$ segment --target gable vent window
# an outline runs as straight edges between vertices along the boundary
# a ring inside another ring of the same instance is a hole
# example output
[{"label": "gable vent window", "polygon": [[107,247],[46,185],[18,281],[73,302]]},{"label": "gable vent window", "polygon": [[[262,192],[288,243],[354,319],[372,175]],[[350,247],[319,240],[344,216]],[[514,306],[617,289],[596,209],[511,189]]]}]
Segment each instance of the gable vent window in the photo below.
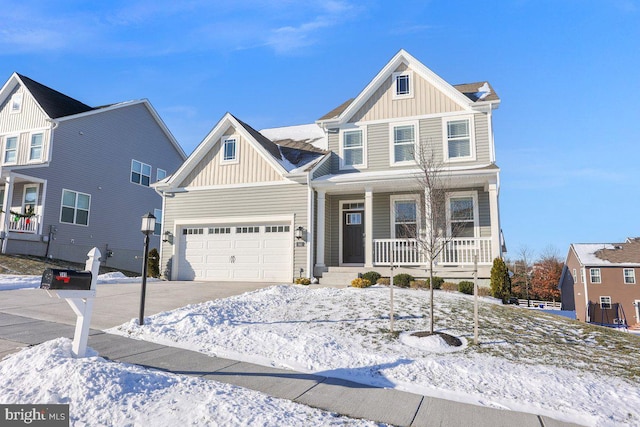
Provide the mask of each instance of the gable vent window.
[{"label": "gable vent window", "polygon": [[10,113],[20,113],[22,105],[23,95],[22,93],[16,93],[12,95],[10,102]]},{"label": "gable vent window", "polygon": [[413,85],[412,72],[408,71],[403,72],[393,73],[392,77],[393,87],[393,99],[404,98],[409,98],[413,96]]},{"label": "gable vent window", "polygon": [[222,142],[222,150],[221,163],[238,163],[238,148],[237,139],[234,137],[223,137]]}]

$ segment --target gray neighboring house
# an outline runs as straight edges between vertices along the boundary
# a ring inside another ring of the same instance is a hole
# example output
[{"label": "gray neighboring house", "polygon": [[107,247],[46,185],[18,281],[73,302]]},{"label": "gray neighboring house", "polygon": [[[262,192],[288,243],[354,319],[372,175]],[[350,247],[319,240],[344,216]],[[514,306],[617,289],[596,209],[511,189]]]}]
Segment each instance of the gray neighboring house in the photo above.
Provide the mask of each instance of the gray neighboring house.
[{"label": "gray neighboring house", "polygon": [[[151,212],[162,218],[162,199],[149,185],[174,172],[187,157],[148,100],[136,100],[99,107],[92,107],[15,72],[0,90],[0,140],[1,144],[0,183],[0,199],[3,207],[0,222],[0,234],[2,238],[2,253],[38,255],[84,263],[88,251],[95,246],[103,253],[103,265],[134,271],[140,270],[143,239],[140,229],[142,214]],[[159,247],[160,224],[151,241],[151,247]]]},{"label": "gray neighboring house", "polygon": [[470,279],[473,255],[478,255],[480,280],[488,281],[493,258],[501,257],[504,250],[499,218],[499,169],[495,163],[492,115],[501,102],[487,81],[451,86],[404,50],[399,51],[355,98],[348,100],[312,124],[258,131],[227,113],[174,175],[154,185],[164,196],[165,210],[161,267],[172,280],[227,280],[290,281],[299,276],[320,277],[321,283],[346,284],[359,273],[372,270],[388,275],[392,252],[402,271],[425,277],[426,259],[416,243],[416,233],[425,233],[425,193],[417,184],[416,147],[426,144],[443,164],[443,172],[448,176],[446,230],[463,230],[449,240],[436,265],[436,274],[449,280]]}]

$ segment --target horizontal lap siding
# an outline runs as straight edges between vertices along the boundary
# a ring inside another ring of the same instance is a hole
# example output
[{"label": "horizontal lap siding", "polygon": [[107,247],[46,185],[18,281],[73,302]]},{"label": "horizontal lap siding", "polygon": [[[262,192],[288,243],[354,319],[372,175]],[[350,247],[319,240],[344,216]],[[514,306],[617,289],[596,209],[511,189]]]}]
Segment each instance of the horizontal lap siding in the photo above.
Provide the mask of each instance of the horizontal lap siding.
[{"label": "horizontal lap siding", "polygon": [[[219,218],[247,218],[261,216],[279,216],[295,214],[295,222],[293,228],[301,226],[308,230],[307,205],[308,192],[306,185],[294,184],[279,185],[247,188],[238,188],[203,190],[197,190],[169,195],[165,200],[165,210],[164,215],[165,229],[174,233],[176,220],[193,220]],[[293,271],[297,273],[301,267],[306,270],[307,246],[299,247],[294,245],[294,260]],[[161,269],[164,269],[173,254],[173,246],[168,242],[163,244]],[[174,243],[180,236],[174,236]]]}]

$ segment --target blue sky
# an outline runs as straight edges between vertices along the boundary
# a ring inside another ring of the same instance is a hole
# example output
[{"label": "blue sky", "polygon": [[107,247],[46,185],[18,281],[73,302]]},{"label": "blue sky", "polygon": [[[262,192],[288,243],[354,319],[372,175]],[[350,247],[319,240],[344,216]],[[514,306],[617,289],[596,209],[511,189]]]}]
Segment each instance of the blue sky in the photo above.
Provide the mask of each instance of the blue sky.
[{"label": "blue sky", "polygon": [[361,90],[399,49],[403,48],[451,84],[489,80],[503,102],[494,115],[497,162],[501,169],[501,221],[511,258],[525,245],[537,255],[552,247],[563,257],[571,242],[613,242],[640,235],[639,159],[640,87],[640,0],[546,0],[464,1],[272,1],[138,0],[101,2],[24,0],[17,2],[0,1],[0,78],[7,78],[16,71],[93,106],[140,98],[148,98],[189,154],[227,110],[257,129],[310,123]]}]

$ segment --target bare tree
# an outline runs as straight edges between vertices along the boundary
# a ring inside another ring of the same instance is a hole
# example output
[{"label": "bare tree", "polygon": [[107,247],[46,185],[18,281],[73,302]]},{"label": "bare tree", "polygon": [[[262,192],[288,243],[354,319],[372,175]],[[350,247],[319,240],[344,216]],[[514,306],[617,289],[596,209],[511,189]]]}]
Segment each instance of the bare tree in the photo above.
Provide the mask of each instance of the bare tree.
[{"label": "bare tree", "polygon": [[515,261],[514,268],[514,274],[519,282],[524,281],[527,302],[527,306],[530,306],[530,283],[534,253],[530,248],[525,245],[520,247],[518,251],[518,260]]}]

